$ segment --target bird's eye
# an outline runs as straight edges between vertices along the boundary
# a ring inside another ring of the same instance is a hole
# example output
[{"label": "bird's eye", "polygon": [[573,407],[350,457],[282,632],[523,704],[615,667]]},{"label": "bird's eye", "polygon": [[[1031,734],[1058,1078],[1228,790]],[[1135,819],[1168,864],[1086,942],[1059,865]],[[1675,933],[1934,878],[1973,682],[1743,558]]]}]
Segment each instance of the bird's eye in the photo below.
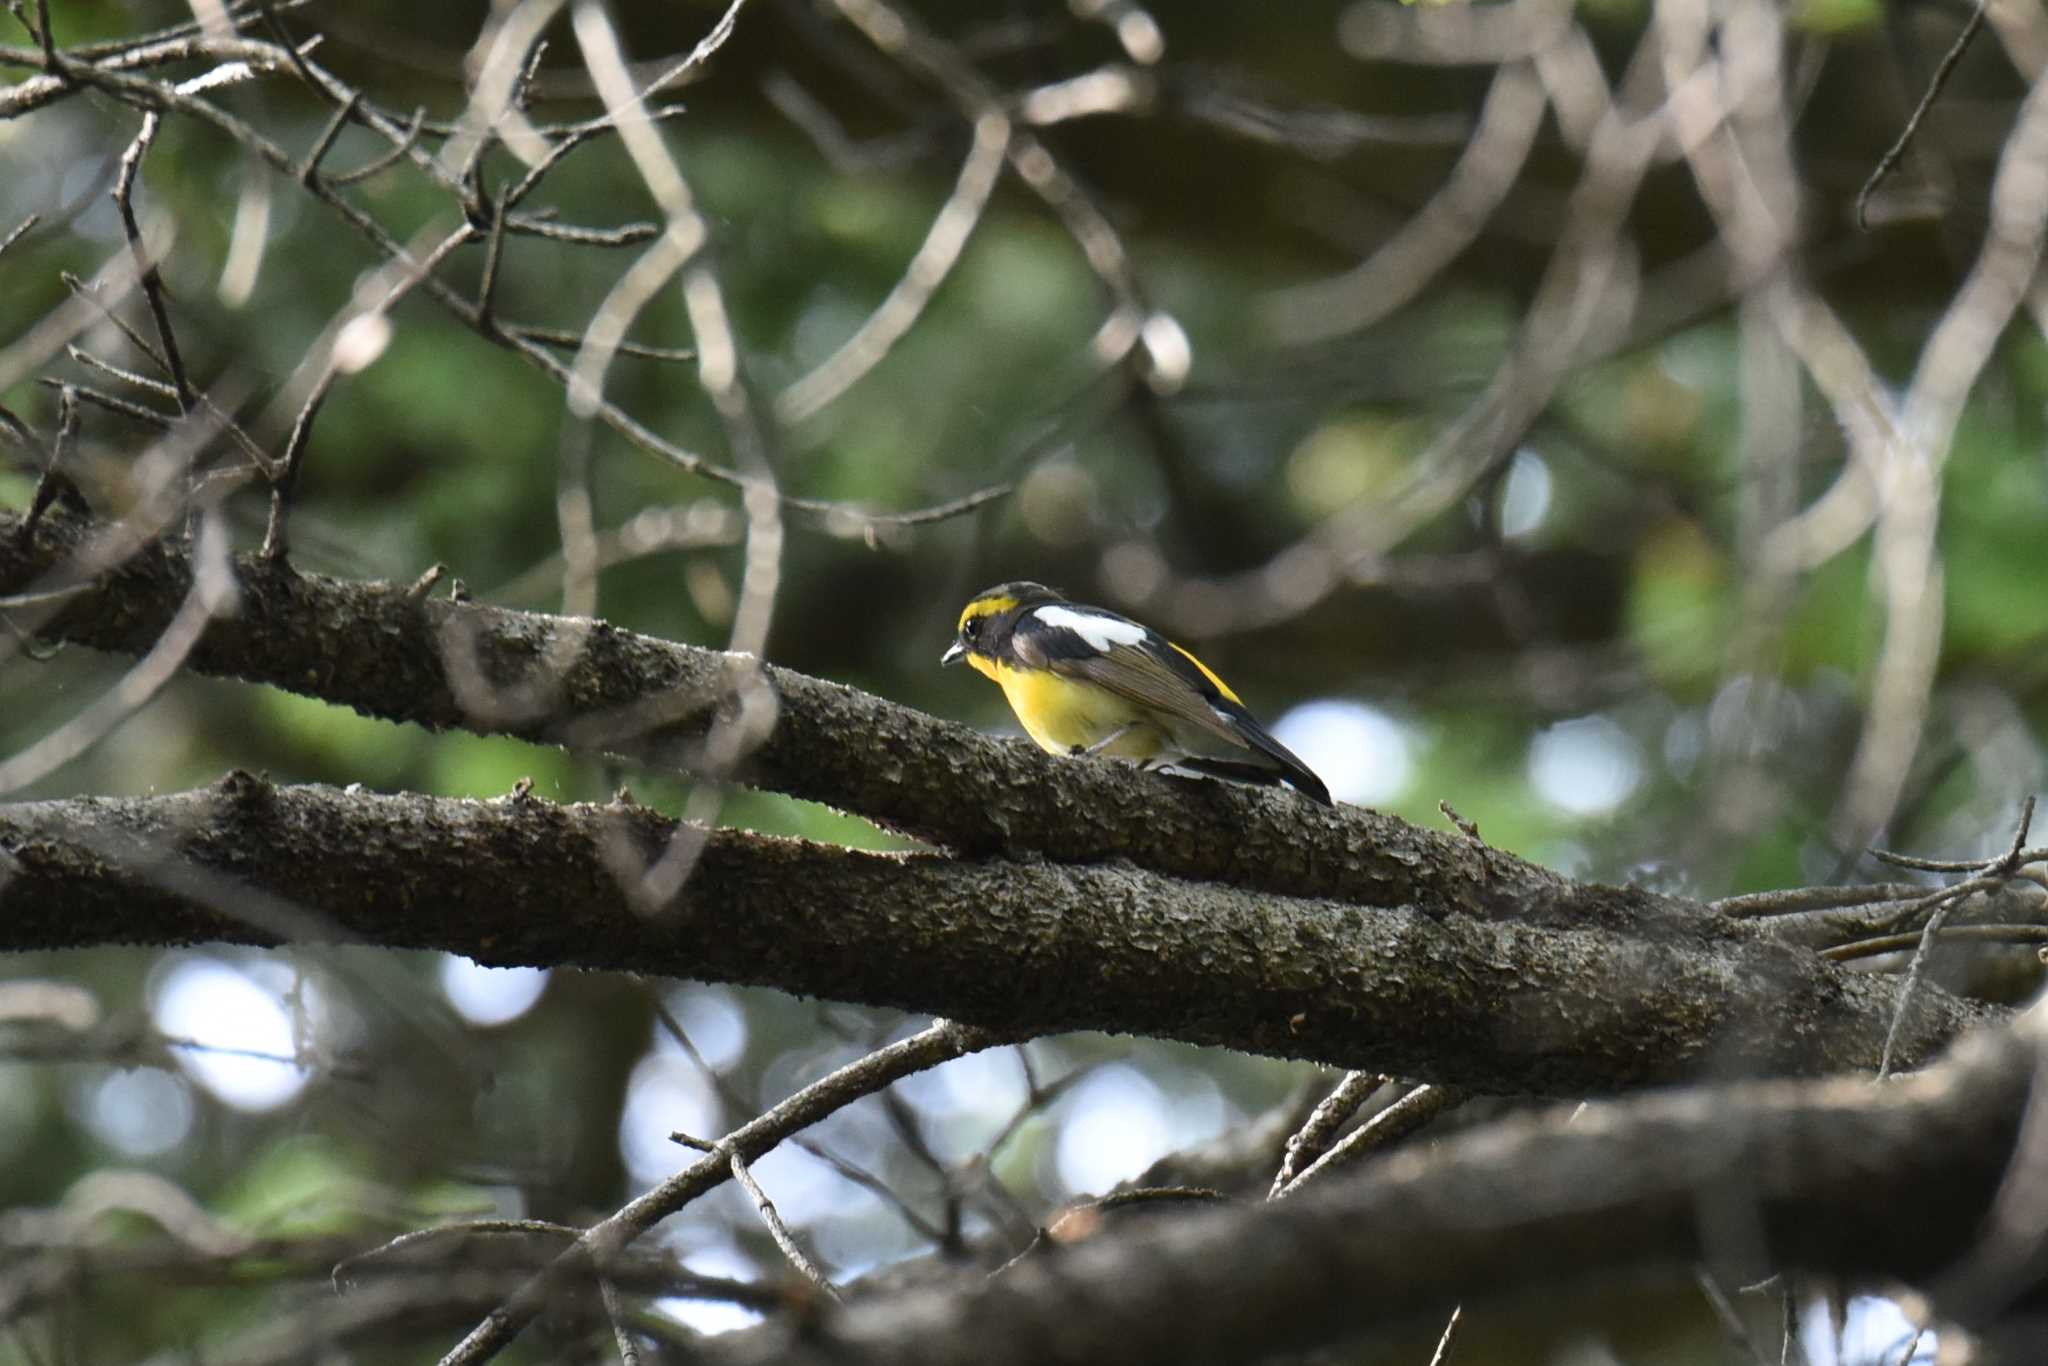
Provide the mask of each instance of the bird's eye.
[{"label": "bird's eye", "polygon": [[962,631],[963,636],[970,641],[978,639],[981,634],[985,618],[975,617],[963,624]]}]

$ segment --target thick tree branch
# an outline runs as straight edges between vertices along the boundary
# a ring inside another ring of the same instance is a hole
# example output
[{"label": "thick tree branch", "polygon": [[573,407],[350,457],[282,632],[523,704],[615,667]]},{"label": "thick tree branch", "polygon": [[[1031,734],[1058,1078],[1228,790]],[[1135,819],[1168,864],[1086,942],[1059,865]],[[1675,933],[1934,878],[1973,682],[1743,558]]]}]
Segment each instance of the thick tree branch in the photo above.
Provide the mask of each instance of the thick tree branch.
[{"label": "thick tree branch", "polygon": [[1919,1283],[1968,1322],[2009,1327],[2012,1302],[2040,1269],[1976,1241],[2001,1188],[2037,1073],[2044,1031],[2038,1015],[1971,1040],[1949,1062],[1898,1085],[1874,1085],[1865,1079],[1723,1085],[1534,1118],[1397,1154],[1306,1199],[1229,1208],[1130,1226],[1028,1262],[972,1293],[928,1291],[870,1301],[793,1330],[780,1327],[708,1348],[705,1360],[732,1366],[761,1362],[954,1366],[1112,1360],[1131,1366],[1255,1360],[1531,1288],[1607,1273],[1680,1272],[1705,1260],[1741,1275],[1767,1269]]},{"label": "thick tree branch", "polygon": [[[1073,863],[1122,858],[1161,874],[1369,905],[1561,925],[1626,928],[1697,923],[1701,907],[1648,891],[1577,883],[1511,855],[1353,806],[1330,812],[1283,791],[1137,773],[1125,764],[1052,758],[1023,743],[1005,743],[853,689],[765,665],[777,712],[738,776],[760,787],[827,804],[962,852],[1028,854]],[[390,720],[518,737],[663,768],[691,770],[700,763],[703,737],[756,669],[751,660],[625,632],[605,623],[416,597],[399,584],[336,581],[244,555],[235,561],[240,615],[214,621],[188,661],[197,671],[269,684]],[[152,541],[31,627],[41,636],[134,656],[148,651],[189,593],[190,565],[182,548]],[[106,527],[47,517],[25,538],[18,518],[0,512],[0,596],[70,585],[73,556]]]},{"label": "thick tree branch", "polygon": [[[362,941],[459,952],[489,963],[586,966],[777,986],[787,991],[930,1012],[1009,1034],[1099,1028],[1373,1069],[1488,1091],[1580,1095],[1713,1074],[1875,1069],[1897,988],[1741,926],[1650,937],[1594,927],[1564,929],[1299,899],[1161,877],[1123,863],[1088,866],[866,853],[732,830],[707,831],[703,854],[675,904],[651,915],[634,905],[636,874],[668,845],[675,823],[636,805],[561,807],[523,796],[480,802],[268,785],[239,773],[212,789],[169,797],[0,805],[0,948],[22,950],[106,943]],[[1988,1012],[1926,986],[1907,1015],[1908,1056],[1921,1061]]]}]

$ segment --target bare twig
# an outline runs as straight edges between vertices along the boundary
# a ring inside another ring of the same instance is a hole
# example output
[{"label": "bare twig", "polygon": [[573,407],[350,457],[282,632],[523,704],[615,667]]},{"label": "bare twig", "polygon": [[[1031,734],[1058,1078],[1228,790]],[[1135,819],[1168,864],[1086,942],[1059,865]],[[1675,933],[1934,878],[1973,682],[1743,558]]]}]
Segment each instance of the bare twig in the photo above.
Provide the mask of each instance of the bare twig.
[{"label": "bare twig", "polygon": [[2012,842],[2006,854],[1999,858],[1973,865],[1986,871],[1983,875],[1944,891],[1948,899],[1935,908],[1929,917],[1898,993],[1896,1004],[1881,1056],[1877,1076],[1882,1081],[1890,1072],[1895,1044],[1901,1033],[1914,992],[1918,988],[1933,946],[1950,914],[1961,904],[1968,891],[1997,885],[2017,873],[2021,867],[2048,852],[2026,850],[2025,845],[2035,807],[2035,798],[2031,794],[2025,798]]},{"label": "bare twig", "polygon": [[360,100],[360,92],[352,91],[335,111],[298,170],[296,177],[302,184],[310,184],[319,173],[319,167],[353,116]]},{"label": "bare twig", "polygon": [[[2005,944],[2048,944],[2048,926],[2036,924],[1978,924],[1949,926],[1945,924],[1937,929],[1936,937],[1942,940]],[[1871,937],[1820,949],[1821,956],[1832,961],[1847,961],[1901,951],[1921,944],[1927,938],[1925,929],[1919,931]]]},{"label": "bare twig", "polygon": [[75,492],[61,467],[68,449],[76,434],[78,421],[77,402],[79,393],[73,386],[65,385],[59,387],[59,418],[48,461],[39,480],[29,508],[23,519],[23,535],[32,537],[38,523],[57,499],[68,491]]},{"label": "bare twig", "polygon": [[614,1335],[614,1341],[619,1353],[621,1366],[641,1366],[641,1356],[626,1324],[624,1308],[616,1283],[608,1276],[599,1279],[600,1298]]},{"label": "bare twig", "polygon": [[136,177],[142,161],[160,126],[160,116],[154,109],[145,113],[140,129],[121,159],[119,173],[113,195],[136,267],[138,277],[157,330],[163,364],[175,388],[181,413],[189,416],[195,405],[194,391],[185,370],[167,310],[161,276],[154,256],[143,243],[141,228],[134,213],[132,197]]},{"label": "bare twig", "polygon": [[32,592],[0,596],[0,611],[7,611],[69,600],[95,590],[95,586],[90,584],[75,585]]},{"label": "bare twig", "polygon": [[[395,165],[412,152],[420,136],[425,117],[425,110],[423,106],[416,110],[402,132],[389,149],[354,169],[325,177],[326,183],[333,187],[350,186],[371,178]],[[350,91],[352,98],[358,92]]]},{"label": "bare twig", "polygon": [[1447,1366],[1462,1312],[1462,1304],[1452,1310],[1430,1360],[1429,1366]]},{"label": "bare twig", "polygon": [[1730,1342],[1756,1366],[1771,1366],[1744,1321],[1717,1281],[1705,1267],[1696,1267],[1694,1273],[1696,1282]]},{"label": "bare twig", "polygon": [[[293,175],[298,162],[250,126],[215,105],[184,92],[105,67],[79,68],[80,78],[112,93],[183,112],[223,132],[282,174]],[[877,513],[834,501],[775,494],[782,507],[812,515],[851,532],[879,525],[924,525],[955,518],[1008,494],[1008,484],[998,484],[923,508],[901,513]],[[596,399],[593,413],[635,445],[685,471],[745,490],[759,481],[721,467],[666,440],[609,401]],[[335,178],[319,178],[305,188],[389,260],[411,271],[420,269],[413,256],[368,213],[334,193]],[[491,338],[510,349],[558,383],[570,385],[575,375],[539,343],[501,332]],[[476,326],[476,306],[451,287],[429,276],[419,279],[420,288],[470,328]],[[374,130],[397,141],[405,136],[401,127],[364,107],[364,120]],[[410,158],[432,174],[439,171],[436,160],[413,149]],[[541,230],[535,224],[514,219],[507,231]],[[347,87],[313,67],[334,93]],[[577,235],[567,229],[548,229],[553,236]],[[258,44],[261,53],[276,54],[272,45]],[[643,240],[637,232],[619,240]]]},{"label": "bare twig", "polygon": [[1316,1107],[1302,1127],[1287,1140],[1283,1160],[1271,1183],[1267,1199],[1277,1198],[1293,1181],[1305,1165],[1313,1162],[1324,1153],[1330,1140],[1350,1117],[1380,1089],[1391,1082],[1392,1078],[1376,1073],[1354,1071],[1346,1074]]},{"label": "bare twig", "polygon": [[1794,914],[1811,911],[1859,907],[1904,899],[1919,899],[1927,890],[1923,885],[1912,883],[1880,883],[1876,884],[1785,889],[1729,896],[1709,903],[1714,913],[1743,918]]},{"label": "bare twig", "polygon": [[489,1359],[510,1342],[543,1306],[560,1278],[584,1266],[602,1267],[650,1227],[732,1176],[731,1155],[753,1162],[790,1135],[903,1077],[1003,1041],[994,1034],[939,1020],[919,1034],[880,1049],[819,1080],[725,1137],[714,1151],[584,1232],[570,1251],[491,1314],[443,1358],[443,1366],[469,1366]]},{"label": "bare twig", "polygon": [[37,19],[34,35],[41,49],[44,69],[60,78],[65,73],[65,67],[59,57],[55,46],[48,0],[37,0]]},{"label": "bare twig", "polygon": [[163,354],[100,296],[98,281],[88,282],[69,272],[60,272],[59,277],[76,298],[119,331],[127,341],[159,368],[168,372],[169,366]]},{"label": "bare twig", "polygon": [[407,1252],[414,1248],[435,1242],[477,1235],[539,1235],[569,1239],[577,1237],[581,1231],[574,1226],[536,1219],[486,1219],[463,1221],[412,1230],[336,1262],[330,1273],[330,1279],[338,1293],[358,1269],[375,1260]]},{"label": "bare twig", "polygon": [[[622,355],[667,362],[687,362],[698,358],[695,347],[660,347],[623,340],[617,344],[617,352]],[[580,347],[584,341],[584,334],[558,329],[506,325],[504,329],[523,339],[551,346],[574,349]]]},{"label": "bare twig", "polygon": [[1902,160],[1928,113],[1946,86],[1965,53],[1983,26],[1989,5],[1987,0],[1977,0],[1965,25],[1943,56],[1922,95],[1912,111],[1898,137],[1883,155],[1856,195],[1854,209],[1858,229],[1869,230],[1868,207],[1875,192]]},{"label": "bare twig", "polygon": [[754,1177],[745,1159],[736,1151],[730,1154],[730,1168],[735,1179],[747,1192],[775,1244],[795,1270],[809,1283],[835,1302],[843,1298],[831,1281],[798,1245],[770,1199]]},{"label": "bare twig", "polygon": [[26,216],[0,240],[0,254],[3,254],[26,234],[33,229],[40,220],[40,214],[31,213]]},{"label": "bare twig", "polygon": [[43,387],[71,391],[74,401],[84,403],[124,417],[157,431],[167,431],[177,422],[175,417],[88,386],[72,384],[52,378],[42,378],[36,382]]},{"label": "bare twig", "polygon": [[1332,1168],[1355,1159],[1408,1135],[1465,1099],[1464,1094],[1450,1087],[1424,1084],[1416,1086],[1406,1095],[1375,1115],[1294,1177],[1271,1198],[1280,1199],[1293,1195],[1308,1182]]},{"label": "bare twig", "polygon": [[488,335],[498,332],[499,326],[494,313],[495,292],[501,263],[508,212],[508,193],[501,189],[492,209],[488,226],[485,261],[478,288],[476,307],[476,327]]},{"label": "bare twig", "polygon": [[[217,70],[236,67],[253,74],[282,68],[287,55],[271,43],[243,40],[217,40],[189,31],[168,38],[129,45],[86,45],[53,55],[55,63],[48,74],[31,78],[0,90],[0,118],[11,118],[36,110],[110,74],[134,72],[165,65],[201,59],[217,62]],[[4,54],[12,61],[13,49]]]},{"label": "bare twig", "polygon": [[331,365],[326,367],[303,405],[291,431],[279,471],[272,481],[270,510],[261,552],[264,558],[273,562],[282,560],[288,555],[287,519],[308,444],[312,425],[338,373]]},{"label": "bare twig", "polygon": [[81,365],[121,381],[156,397],[175,403],[178,398],[175,386],[167,381],[156,380],[108,361],[74,343],[65,347],[66,354]]},{"label": "bare twig", "polygon": [[[178,399],[175,386],[114,364],[73,343],[65,347],[67,355],[80,364],[131,385],[159,398],[175,403]],[[198,404],[256,466],[267,471],[271,463],[268,455],[231,414],[222,409],[203,389],[197,395]],[[111,398],[80,389],[80,397],[100,402],[102,406],[134,416],[138,415],[131,407],[117,405]],[[160,419],[167,423],[178,415]],[[87,295],[97,307],[99,300]]]}]

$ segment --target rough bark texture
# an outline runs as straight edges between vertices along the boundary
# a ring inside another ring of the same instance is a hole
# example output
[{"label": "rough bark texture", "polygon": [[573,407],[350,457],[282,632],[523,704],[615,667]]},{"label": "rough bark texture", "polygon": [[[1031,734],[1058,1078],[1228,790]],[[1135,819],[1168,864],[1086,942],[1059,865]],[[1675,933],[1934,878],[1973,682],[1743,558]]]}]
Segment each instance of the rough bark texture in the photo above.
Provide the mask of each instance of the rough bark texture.
[{"label": "rough bark texture", "polygon": [[[1140,773],[1120,763],[1053,758],[1022,742],[1005,743],[863,692],[746,659],[633,634],[602,623],[410,595],[404,585],[339,581],[246,556],[238,558],[239,613],[212,624],[188,663],[198,671],[276,686],[393,721],[519,737],[664,768],[697,769],[707,728],[733,698],[737,682],[762,667],[777,703],[774,724],[737,775],[754,785],[823,803],[963,853],[1033,855],[1068,864],[1120,858],[1169,876],[1422,912],[1619,929],[1698,920],[1697,906],[1643,890],[1576,883],[1512,855],[1353,806],[1330,810],[1282,790]],[[192,575],[183,549],[156,541],[141,548],[35,627],[41,636],[133,656],[150,648],[186,596]],[[26,539],[19,518],[0,513],[0,595],[77,582],[81,548],[106,530],[53,515]]]},{"label": "rough bark texture", "polygon": [[1407,1149],[1307,1197],[1136,1223],[1031,1260],[976,1289],[913,1293],[871,1300],[835,1317],[708,1346],[704,1359],[725,1366],[888,1363],[892,1366],[1030,1366],[1049,1361],[1110,1361],[1135,1366],[1254,1360],[1465,1305],[1469,1311],[1495,1293],[1598,1274],[1682,1269],[1704,1260],[1731,1279],[1765,1270],[1904,1279],[1931,1287],[1944,1311],[2008,1337],[2039,1331],[2014,1317],[2014,1301],[2034,1280],[2032,1225],[2018,1251],[1976,1241],[2010,1162],[2040,1055],[2040,1020],[1972,1040],[1949,1064],[1882,1088],[1862,1079],[1705,1087],[1498,1126],[1427,1149]]},{"label": "rough bark texture", "polygon": [[[1895,982],[1853,973],[1734,925],[1651,936],[1527,925],[1302,899],[1166,878],[1122,862],[1088,866],[868,853],[730,830],[711,831],[677,903],[649,914],[626,891],[634,872],[667,849],[675,824],[640,806],[561,806],[523,797],[479,802],[271,785],[238,773],[211,790],[159,798],[0,805],[0,948],[19,950],[120,942],[360,940],[462,953],[487,963],[581,966],[770,985],[794,992],[929,1011],[1001,1031],[1114,1030],[1343,1064],[1493,1091],[1581,1095],[1705,1075],[1875,1069],[1895,998]],[[1903,1056],[1922,1062],[1983,1011],[1928,987],[1914,1009]]]}]

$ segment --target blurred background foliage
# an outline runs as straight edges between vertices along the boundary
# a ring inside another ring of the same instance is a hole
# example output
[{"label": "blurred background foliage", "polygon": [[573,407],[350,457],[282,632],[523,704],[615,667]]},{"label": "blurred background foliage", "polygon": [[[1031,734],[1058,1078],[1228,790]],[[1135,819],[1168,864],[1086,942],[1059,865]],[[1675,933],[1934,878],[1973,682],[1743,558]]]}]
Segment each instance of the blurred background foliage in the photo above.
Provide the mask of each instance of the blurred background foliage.
[{"label": "blurred background foliage", "polygon": [[[774,468],[786,492],[892,512],[1011,482],[1015,492],[965,519],[864,533],[793,514],[769,650],[774,661],[996,731],[1015,730],[994,688],[936,664],[961,602],[986,583],[1028,576],[1173,628],[1348,797],[1439,828],[1447,800],[1495,843],[1569,872],[1711,896],[1832,878],[1853,861],[1827,834],[1883,634],[1866,542],[1802,575],[1767,616],[1746,599],[1743,344],[1725,271],[1693,268],[1716,234],[1682,161],[1653,168],[1623,237],[1654,293],[1466,496],[1312,604],[1246,623],[1214,610],[1201,585],[1266,564],[1327,519],[1392,491],[1499,366],[1550,252],[1579,162],[1549,117],[1500,211],[1420,297],[1364,330],[1305,345],[1275,335],[1275,295],[1351,268],[1431,197],[1461,152],[1492,71],[1364,60],[1345,35],[1410,12],[1360,0],[1267,6],[1195,2],[1158,12],[1167,48],[1150,108],[1048,126],[1041,136],[1121,233],[1147,300],[1185,329],[1193,367],[1177,389],[1089,357],[1105,291],[1053,214],[1007,175],[949,280],[892,354],[839,400],[776,434]],[[714,1134],[896,1027],[894,1019],[749,990],[481,971],[419,955],[120,951],[7,960],[13,985],[68,983],[130,1050],[68,1063],[0,1062],[0,1202],[39,1207],[110,1167],[157,1172],[239,1225],[382,1236],[457,1210],[585,1219],[683,1162],[667,1131]],[[832,352],[895,284],[951,186],[969,131],[942,95],[876,58],[850,27],[798,0],[758,0],[663,130],[713,221],[715,257],[757,394],[772,396]],[[415,295],[380,360],[340,382],[319,418],[294,522],[295,563],[326,574],[410,580],[438,561],[482,599],[544,609],[560,602],[555,503],[566,433],[561,391]],[[1900,385],[1977,249],[1992,163],[2024,87],[1988,41],[1972,52],[1899,177],[1896,214],[1859,231],[1848,208],[1964,14],[1955,4],[1811,0],[1791,12],[1798,149],[1808,204],[1801,263],[1892,383]],[[1940,681],[1891,845],[1953,857],[2003,844],[2018,796],[2039,789],[2048,686],[2048,347],[2025,325],[2003,344],[1970,404],[1945,480]],[[1104,1188],[1281,1102],[1305,1069],[1146,1042],[1077,1037],[959,1062],[904,1087],[902,1114],[863,1105],[816,1135],[937,1220],[949,1196],[906,1132],[955,1165],[980,1153],[1040,1084],[1091,1068],[952,1186],[972,1233],[1011,1243],[1060,1199]],[[139,205],[173,241],[163,268],[188,366],[275,441],[283,425],[263,404],[378,260],[328,212],[193,120],[172,117],[145,163]],[[507,741],[423,733],[277,692],[188,676],[28,796],[176,791],[242,766],[274,778],[493,798],[526,776],[551,800],[603,800],[617,787],[674,812],[685,785]],[[0,347],[22,334],[121,248],[109,191],[137,113],[88,95],[0,124],[0,233],[31,211],[43,221],[0,260]],[[619,626],[712,646],[726,641],[745,548],[736,498],[597,431],[591,453],[598,530],[690,541],[607,569],[599,609]],[[390,108],[453,117],[483,6],[372,3],[291,10],[322,62]],[[1110,27],[1021,1],[921,8],[999,89],[1026,91],[1119,59]],[[783,1210],[842,1278],[925,1244],[900,1210],[812,1157],[785,1148],[760,1173]],[[523,323],[580,330],[633,254],[513,236],[506,244],[498,312]],[[236,1342],[260,1303],[106,1288],[126,1312],[72,1329],[100,1361]],[[109,688],[128,664],[71,650],[0,670],[0,752],[18,751]],[[724,463],[725,434],[690,365],[620,358],[608,393],[669,439]],[[537,198],[567,222],[608,227],[653,210],[622,148],[602,139],[568,157]],[[780,1274],[750,1209],[728,1190],[669,1231],[700,1270]],[[300,153],[331,113],[289,78],[220,91],[219,102]],[[862,822],[774,795],[736,793],[724,821],[837,842],[895,844]],[[345,191],[401,238],[452,226],[447,195],[400,169]],[[176,3],[55,3],[59,42],[122,37],[187,17]],[[623,7],[628,52],[649,62],[691,49],[718,6]],[[1803,506],[1841,473],[1844,438],[1808,385],[1791,477]],[[81,452],[107,511],[147,430],[89,408]],[[594,113],[564,21],[534,88],[536,118]],[[1647,20],[1633,0],[1589,0],[1576,15],[1614,78]],[[632,330],[652,346],[692,342],[679,293],[664,290]],[[224,287],[239,214],[268,210],[254,282]],[[297,1058],[299,1067],[158,1047],[157,1031]],[[54,396],[26,380],[0,401],[47,432]],[[383,144],[348,128],[326,165],[358,166]],[[473,292],[483,252],[453,256],[442,277]],[[33,470],[0,472],[0,502],[25,506]],[[245,546],[261,535],[263,497],[234,505]],[[98,354],[140,361],[104,326],[81,339]],[[681,1023],[717,1077],[677,1047],[660,1013]],[[484,164],[487,184],[519,173],[502,149]],[[62,359],[46,374],[105,385]]]}]

